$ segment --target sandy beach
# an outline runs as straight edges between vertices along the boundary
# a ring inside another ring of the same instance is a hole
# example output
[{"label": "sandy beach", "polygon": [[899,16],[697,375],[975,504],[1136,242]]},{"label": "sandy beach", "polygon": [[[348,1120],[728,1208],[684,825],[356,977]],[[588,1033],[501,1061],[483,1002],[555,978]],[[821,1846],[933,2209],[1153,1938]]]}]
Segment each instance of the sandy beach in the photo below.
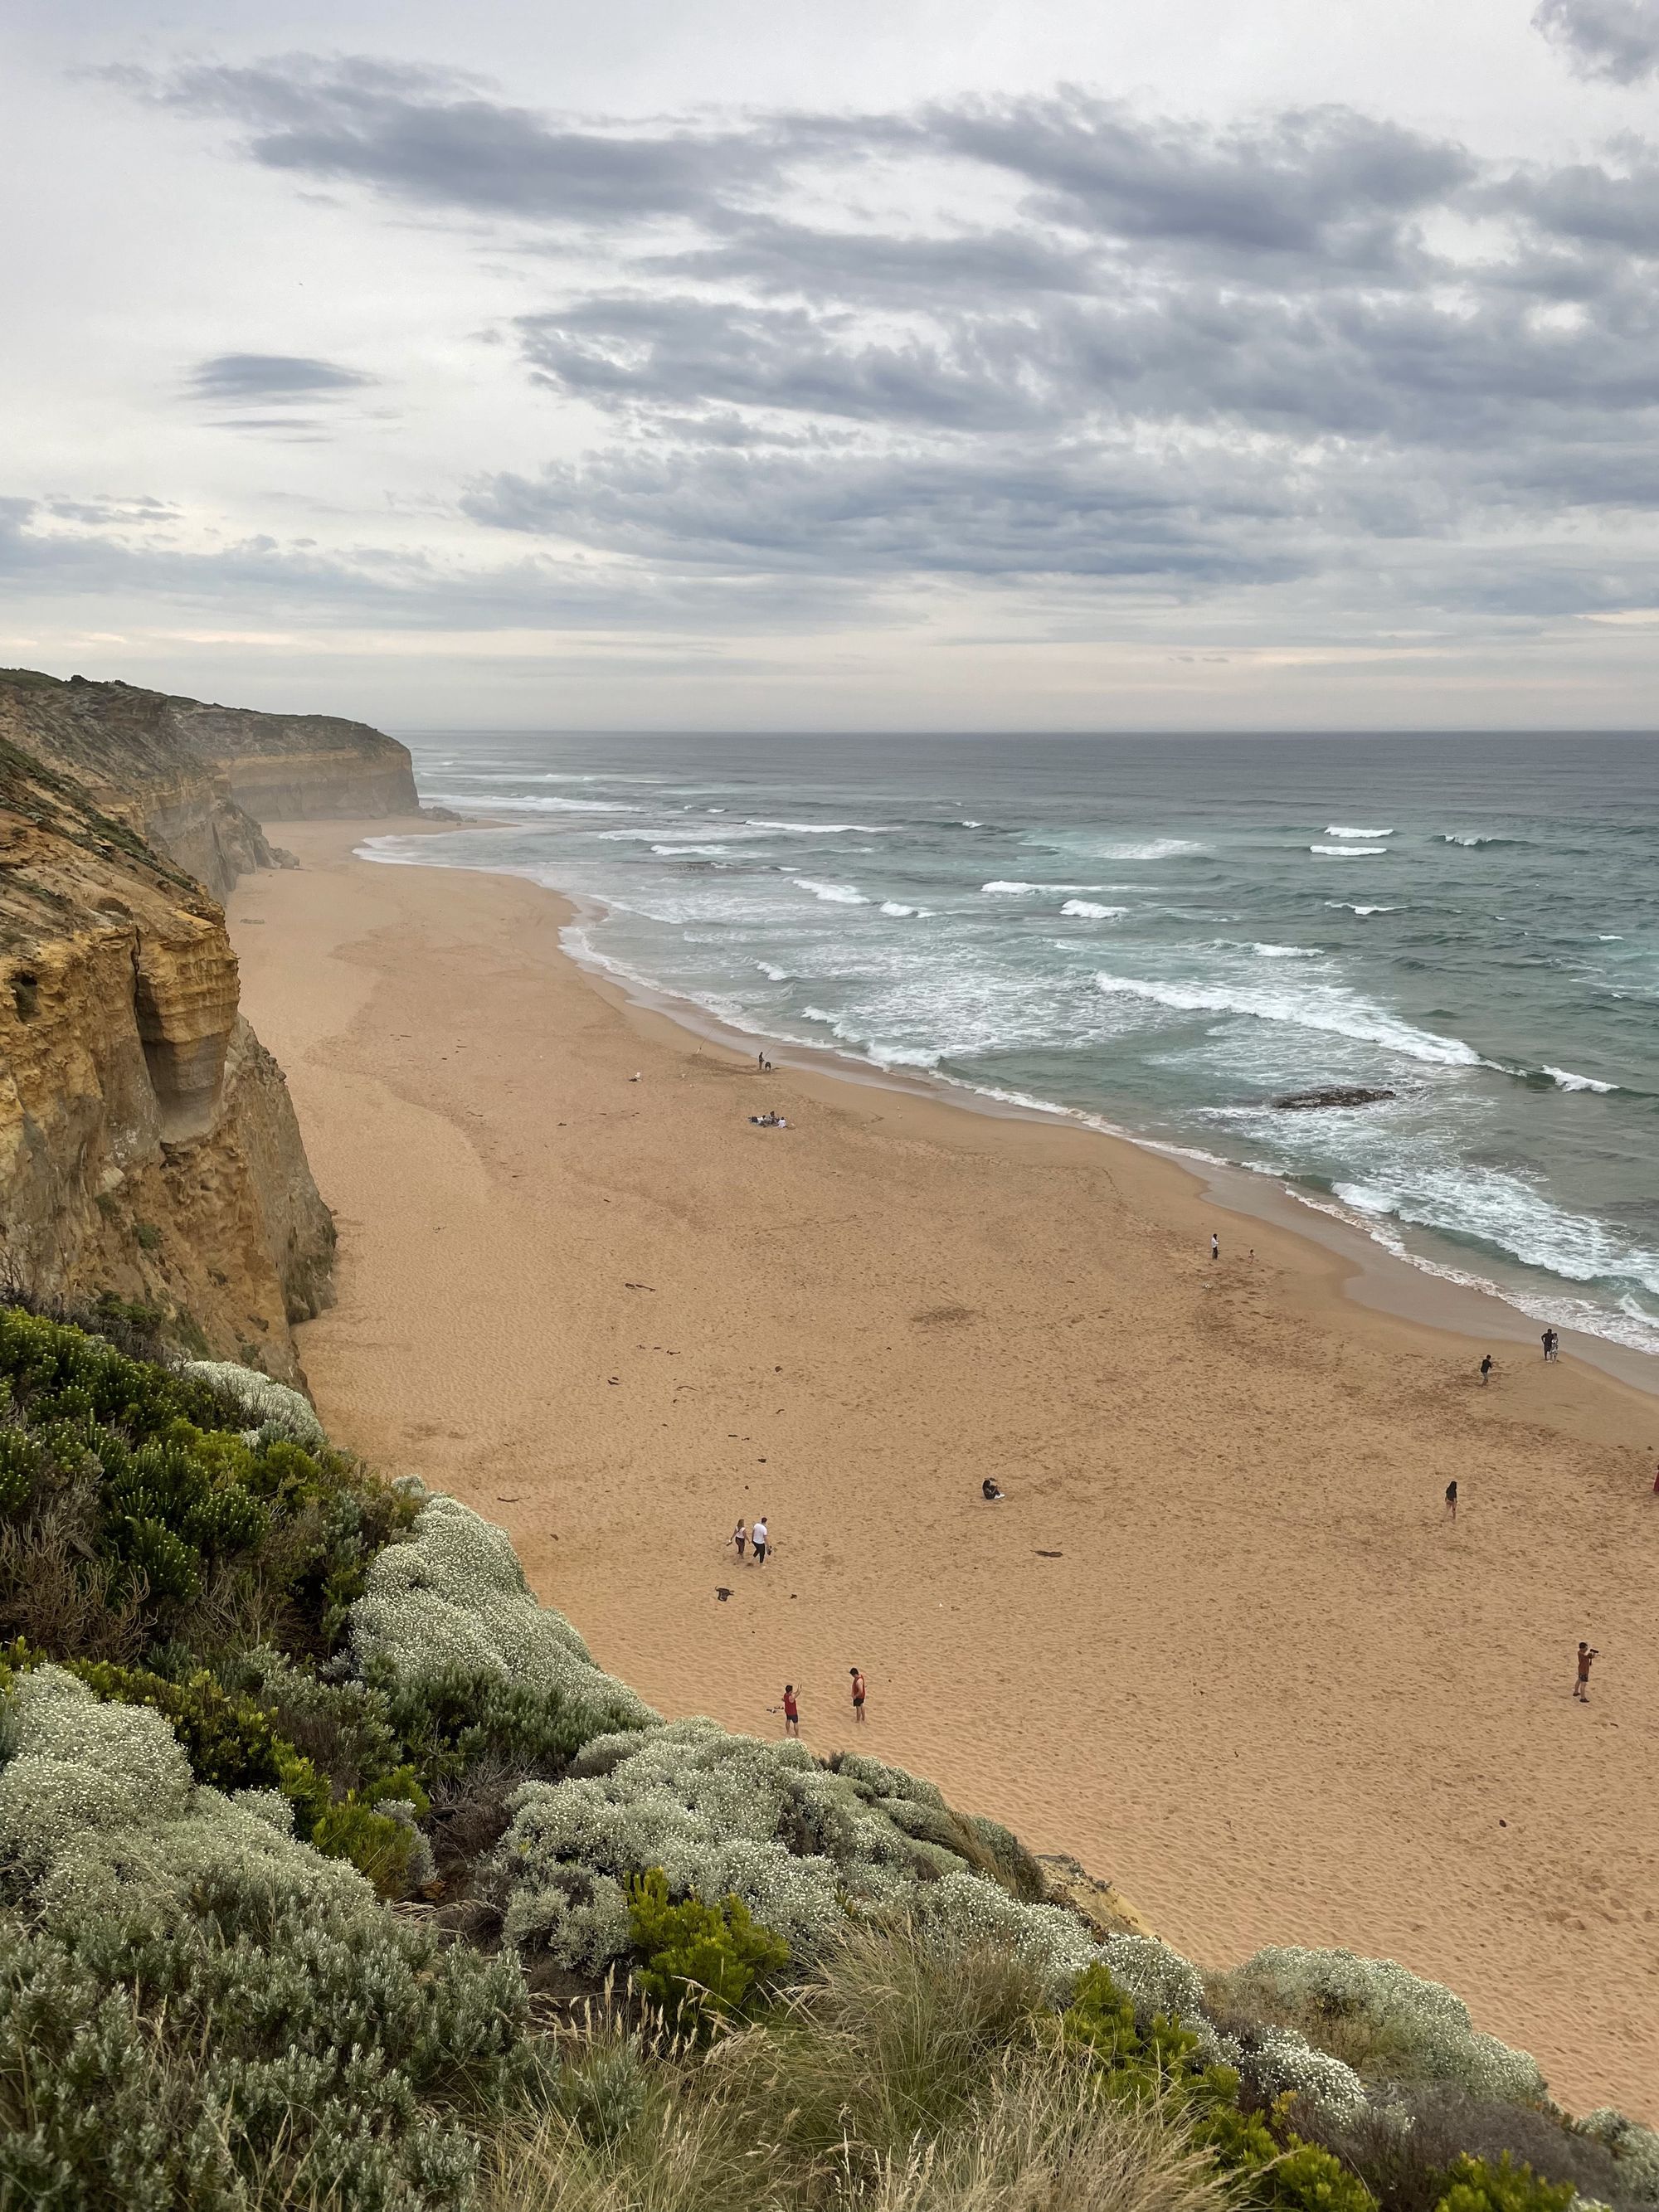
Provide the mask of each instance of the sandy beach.
[{"label": "sandy beach", "polygon": [[[1480,1387],[1483,1342],[1345,1297],[1346,1259],[1277,1224],[1222,1212],[1178,1164],[1085,1130],[976,1115],[929,1097],[756,1063],[600,986],[560,951],[563,903],[528,881],[354,860],[352,846],[384,823],[267,825],[303,866],[243,884],[230,908],[247,1014],[286,1068],[315,1173],[341,1231],[340,1303],[299,1335],[316,1402],[334,1433],[384,1467],[453,1491],[513,1532],[539,1594],[572,1615],[601,1659],[661,1709],[768,1733],[786,1680],[799,1688],[806,1740],[822,1751],[851,1741],[848,1668],[869,1676],[867,1747],[1119,1883],[1162,1935],[1199,1960],[1224,1965],[1267,1942],[1347,1944],[1449,1982],[1486,2029],[1536,2052],[1560,2100],[1659,2117],[1659,1662],[1653,1638],[1659,1401],[1571,1356],[1547,1368],[1527,1328]],[[764,1511],[777,1549],[764,1571],[737,1565],[727,1532]],[[1587,1709],[1569,1695],[1578,1638],[1601,1649]],[[1455,1475],[1462,1503],[1449,1527],[1441,1494]]]}]

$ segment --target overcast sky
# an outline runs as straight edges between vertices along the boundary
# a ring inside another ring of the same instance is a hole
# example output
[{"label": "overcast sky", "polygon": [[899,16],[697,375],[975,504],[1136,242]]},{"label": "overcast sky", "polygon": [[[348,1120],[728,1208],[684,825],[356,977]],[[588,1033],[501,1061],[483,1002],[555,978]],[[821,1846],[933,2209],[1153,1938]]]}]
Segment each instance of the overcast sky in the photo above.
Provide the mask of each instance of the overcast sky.
[{"label": "overcast sky", "polygon": [[1659,714],[1659,0],[11,0],[0,46],[7,331],[0,353],[0,661],[115,677],[252,704],[336,709],[395,726],[1047,728],[1651,726]]}]

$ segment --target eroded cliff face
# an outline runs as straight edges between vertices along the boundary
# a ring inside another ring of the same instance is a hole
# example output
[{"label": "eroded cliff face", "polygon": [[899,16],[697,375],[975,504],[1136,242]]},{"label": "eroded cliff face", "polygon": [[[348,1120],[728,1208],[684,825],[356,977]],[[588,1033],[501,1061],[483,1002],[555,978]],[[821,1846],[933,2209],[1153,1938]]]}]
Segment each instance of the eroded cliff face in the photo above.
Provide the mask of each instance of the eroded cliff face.
[{"label": "eroded cliff face", "polygon": [[403,744],[368,726],[327,716],[276,714],[214,705],[124,684],[0,671],[0,737],[83,786],[102,812],[127,824],[221,898],[240,875],[283,860],[262,835],[261,821],[325,817],[381,817],[419,811],[410,757]]},{"label": "eroded cliff face", "polygon": [[[162,1308],[197,1345],[291,1378],[299,1372],[289,1326],[328,1302],[334,1229],[312,1178],[282,1072],[239,1014],[236,963],[216,901],[76,781],[0,738],[0,1271],[27,1291],[74,1299],[107,1291]],[[125,796],[140,819],[175,802],[135,780]],[[227,824],[193,811],[190,818],[216,838]]]}]

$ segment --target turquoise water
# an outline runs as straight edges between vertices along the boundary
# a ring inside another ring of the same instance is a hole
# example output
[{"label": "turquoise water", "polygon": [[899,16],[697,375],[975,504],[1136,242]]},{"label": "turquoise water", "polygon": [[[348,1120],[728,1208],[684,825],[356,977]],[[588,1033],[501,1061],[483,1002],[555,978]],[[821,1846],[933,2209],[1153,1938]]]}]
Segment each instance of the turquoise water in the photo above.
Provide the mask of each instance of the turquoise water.
[{"label": "turquoise water", "polygon": [[[1492,1285],[1537,1316],[1659,1352],[1659,742],[1621,736],[1338,738],[772,738],[471,733],[414,742],[422,795],[501,826],[371,842],[381,859],[522,872],[586,902],[574,949],[750,1031],[935,1074],[1000,1097],[1053,1105],[1273,1176],[1426,1267]],[[1285,1113],[1274,1098],[1332,1084],[1393,1090],[1393,1099],[1359,1108]]]}]

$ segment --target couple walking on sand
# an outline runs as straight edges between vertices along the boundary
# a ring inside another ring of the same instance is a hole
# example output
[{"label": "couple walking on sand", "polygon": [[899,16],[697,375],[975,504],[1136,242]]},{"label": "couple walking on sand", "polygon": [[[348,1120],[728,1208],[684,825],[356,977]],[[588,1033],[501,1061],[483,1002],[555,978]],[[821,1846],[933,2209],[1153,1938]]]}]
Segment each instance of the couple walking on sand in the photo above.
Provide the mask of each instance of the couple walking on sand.
[{"label": "couple walking on sand", "polygon": [[[799,1738],[799,1705],[794,1685],[787,1682],[784,1686],[781,1708],[776,1706],[768,1709],[774,1713],[782,1711],[786,1736]],[[866,1720],[866,1685],[862,1670],[855,1666],[849,1669],[851,1680],[851,1695],[855,1723],[864,1723]]]},{"label": "couple walking on sand", "polygon": [[744,1562],[746,1547],[752,1546],[753,1564],[763,1568],[766,1563],[770,1545],[769,1524],[765,1515],[757,1517],[750,1530],[743,1519],[739,1519],[732,1538],[740,1564]]}]

